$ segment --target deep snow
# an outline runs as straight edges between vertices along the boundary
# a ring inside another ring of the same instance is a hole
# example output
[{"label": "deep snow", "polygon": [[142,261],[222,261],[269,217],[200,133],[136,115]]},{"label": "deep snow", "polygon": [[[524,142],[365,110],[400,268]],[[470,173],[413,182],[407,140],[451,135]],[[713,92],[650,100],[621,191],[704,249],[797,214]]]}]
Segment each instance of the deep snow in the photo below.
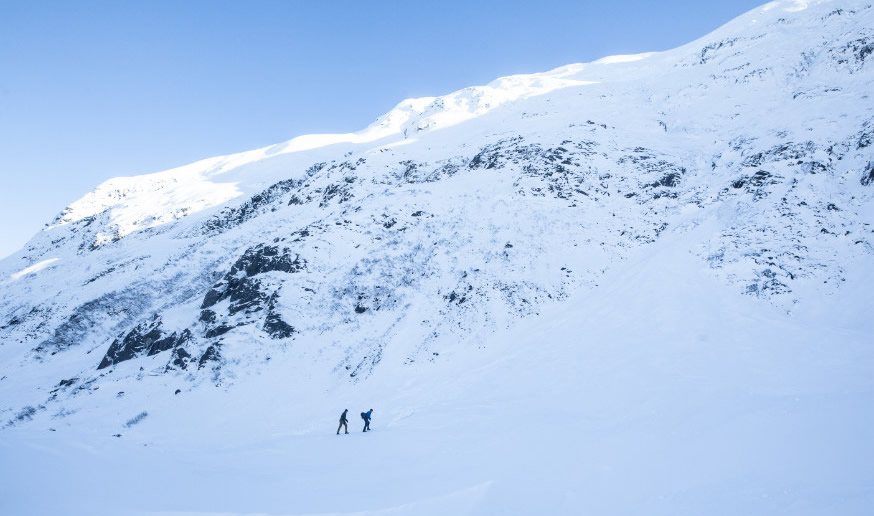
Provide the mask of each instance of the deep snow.
[{"label": "deep snow", "polygon": [[[874,8],[865,1],[775,2],[752,11],[702,39],[671,51],[608,58],[537,74],[510,77],[440,97],[406,100],[360,133],[309,136],[255,151],[211,159],[156,174],[110,180],[70,206],[16,254],[0,262],[0,508],[3,514],[874,514],[874,320],[874,145]],[[339,413],[349,408],[352,435],[334,436]],[[374,408],[373,433],[361,434],[357,413]]]},{"label": "deep snow", "polygon": [[[151,411],[144,421],[113,439],[88,426],[38,432],[24,426],[3,432],[3,513],[117,514],[120,510],[151,513],[403,514],[868,514],[874,501],[874,411],[870,410],[874,386],[870,289],[847,289],[839,294],[858,301],[856,311],[832,310],[786,319],[780,311],[724,287],[674,238],[668,238],[629,260],[629,265],[599,288],[511,331],[496,334],[480,349],[419,369],[413,376],[401,366],[360,384],[316,385],[278,365],[227,390],[196,390],[173,396],[174,381],[138,400]],[[871,286],[871,268],[852,263],[852,285]],[[334,436],[339,410],[350,408],[351,435]],[[357,412],[374,407],[374,432],[362,435]],[[123,417],[109,406],[90,412],[91,418]]]}]

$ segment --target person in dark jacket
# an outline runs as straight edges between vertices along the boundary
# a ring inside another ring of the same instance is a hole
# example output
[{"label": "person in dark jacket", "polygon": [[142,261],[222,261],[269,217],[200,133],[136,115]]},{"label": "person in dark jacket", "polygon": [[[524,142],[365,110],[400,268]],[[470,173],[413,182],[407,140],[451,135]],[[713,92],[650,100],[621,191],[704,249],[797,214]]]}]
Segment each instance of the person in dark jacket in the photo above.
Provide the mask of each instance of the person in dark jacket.
[{"label": "person in dark jacket", "polygon": [[369,411],[361,413],[361,416],[364,421],[364,425],[363,432],[366,432],[370,430],[370,421],[373,410],[372,407]]},{"label": "person in dark jacket", "polygon": [[345,434],[348,434],[347,415],[348,409],[345,409],[341,415],[339,422],[339,425],[337,431],[337,435],[339,435],[340,431],[341,428],[345,428]]}]

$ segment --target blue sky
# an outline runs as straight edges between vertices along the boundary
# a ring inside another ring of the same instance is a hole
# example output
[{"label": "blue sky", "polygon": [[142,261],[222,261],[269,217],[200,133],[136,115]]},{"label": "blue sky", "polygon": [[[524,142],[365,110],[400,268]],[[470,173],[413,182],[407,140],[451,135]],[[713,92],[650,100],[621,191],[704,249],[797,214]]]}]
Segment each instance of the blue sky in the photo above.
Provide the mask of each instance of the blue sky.
[{"label": "blue sky", "polygon": [[441,94],[510,74],[542,71],[569,63],[590,61],[606,55],[668,49],[695,39],[759,4],[759,0],[703,1],[456,1],[426,2],[374,1],[255,1],[43,2],[0,0],[0,258],[19,248],[61,209],[107,178],[162,170],[206,157],[256,148],[313,132],[342,132],[360,129],[404,98]]}]

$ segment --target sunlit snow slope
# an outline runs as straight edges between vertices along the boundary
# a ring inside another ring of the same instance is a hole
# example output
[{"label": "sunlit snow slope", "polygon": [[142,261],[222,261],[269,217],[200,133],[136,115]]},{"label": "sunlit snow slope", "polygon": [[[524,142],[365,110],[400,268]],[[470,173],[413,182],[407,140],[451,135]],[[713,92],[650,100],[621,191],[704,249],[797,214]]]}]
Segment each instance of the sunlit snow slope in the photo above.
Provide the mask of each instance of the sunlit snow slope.
[{"label": "sunlit snow slope", "polygon": [[[112,179],[66,208],[20,251],[0,264],[0,514],[248,513],[291,514],[873,514],[874,499],[874,150],[874,8],[868,0],[772,2],[683,47],[666,52],[612,57],[538,74],[508,77],[439,97],[408,99],[358,133],[304,136],[260,150],[220,157],[149,175]],[[333,435],[342,409],[349,408],[353,435]],[[373,433],[361,434],[358,413],[374,408]]]}]

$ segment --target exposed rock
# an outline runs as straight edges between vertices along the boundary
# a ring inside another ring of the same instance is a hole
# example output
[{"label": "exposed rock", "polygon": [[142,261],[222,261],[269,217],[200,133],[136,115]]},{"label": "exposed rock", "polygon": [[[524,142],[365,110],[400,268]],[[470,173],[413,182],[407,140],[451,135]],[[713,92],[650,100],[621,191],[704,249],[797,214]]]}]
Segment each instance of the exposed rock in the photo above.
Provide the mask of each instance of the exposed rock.
[{"label": "exposed rock", "polygon": [[[260,244],[248,250],[235,262],[227,273],[206,294],[201,305],[200,320],[208,325],[204,336],[211,338],[221,335],[240,325],[252,322],[244,320],[233,322],[227,319],[240,314],[253,314],[268,308],[262,329],[275,338],[284,338],[294,333],[294,328],[283,321],[275,309],[276,302],[275,291],[271,293],[257,276],[272,272],[279,272],[291,274],[306,270],[306,261],[298,255],[278,246]],[[229,300],[227,311],[220,316],[212,309],[223,300]]]},{"label": "exposed rock", "polygon": [[874,161],[869,161],[860,181],[863,186],[868,186],[874,183]]},{"label": "exposed rock", "polygon": [[260,283],[252,277],[265,273],[274,271],[290,273],[294,273],[304,270],[307,263],[297,254],[293,258],[288,250],[273,246],[261,244],[247,250],[233,265],[220,282],[213,286],[204,297],[201,308],[206,309],[225,299],[231,299],[232,313],[248,308],[264,300],[259,289]]},{"label": "exposed rock", "polygon": [[170,368],[176,368],[184,370],[187,369],[188,364],[192,358],[189,352],[181,347],[176,347],[173,351],[170,362],[167,367]]},{"label": "exposed rock", "polygon": [[163,330],[161,318],[156,315],[152,320],[138,325],[122,336],[113,341],[97,368],[102,369],[115,364],[143,355],[151,356],[170,349],[176,348],[186,343],[191,337],[191,332],[187,329],[178,333],[174,331],[168,334]]},{"label": "exposed rock", "polygon": [[209,346],[201,356],[198,361],[198,369],[202,368],[211,362],[217,362],[221,360],[220,347],[217,343]]},{"label": "exposed rock", "polygon": [[277,311],[277,306],[278,293],[275,291],[268,301],[268,312],[263,326],[263,330],[275,339],[289,338],[296,332],[295,328],[283,320],[281,316]]}]

